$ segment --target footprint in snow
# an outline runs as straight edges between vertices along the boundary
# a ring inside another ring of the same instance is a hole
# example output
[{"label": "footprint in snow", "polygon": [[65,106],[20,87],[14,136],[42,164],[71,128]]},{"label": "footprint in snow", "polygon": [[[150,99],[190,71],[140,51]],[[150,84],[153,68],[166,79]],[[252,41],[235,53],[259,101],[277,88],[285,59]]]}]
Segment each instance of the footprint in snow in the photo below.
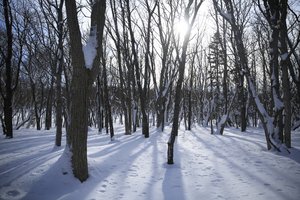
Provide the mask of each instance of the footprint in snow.
[{"label": "footprint in snow", "polygon": [[106,189],[105,188],[101,188],[99,191],[99,192],[104,193],[106,192]]},{"label": "footprint in snow", "polygon": [[6,194],[9,196],[14,197],[18,197],[16,196],[20,195],[20,192],[16,190],[10,190],[12,191],[8,191]]},{"label": "footprint in snow", "polygon": [[137,173],[133,173],[128,176],[132,177],[137,177],[139,175]]}]

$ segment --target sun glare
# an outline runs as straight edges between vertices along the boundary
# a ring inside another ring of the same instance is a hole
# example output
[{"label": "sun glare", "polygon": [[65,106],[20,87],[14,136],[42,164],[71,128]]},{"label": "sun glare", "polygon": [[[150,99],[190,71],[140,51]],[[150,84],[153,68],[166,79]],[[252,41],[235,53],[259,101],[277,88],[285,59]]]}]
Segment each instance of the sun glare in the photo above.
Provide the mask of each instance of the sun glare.
[{"label": "sun glare", "polygon": [[183,38],[187,32],[188,28],[188,25],[186,21],[185,20],[181,20],[179,21],[176,23],[175,23],[174,27],[174,31],[176,35],[177,35],[181,38]]}]

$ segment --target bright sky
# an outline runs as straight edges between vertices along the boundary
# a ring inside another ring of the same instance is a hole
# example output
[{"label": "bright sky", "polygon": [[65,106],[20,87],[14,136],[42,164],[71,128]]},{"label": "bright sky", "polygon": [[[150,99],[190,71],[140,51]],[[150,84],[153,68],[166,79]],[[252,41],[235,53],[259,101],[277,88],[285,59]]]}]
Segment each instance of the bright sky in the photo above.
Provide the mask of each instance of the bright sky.
[{"label": "bright sky", "polygon": [[[204,45],[209,42],[213,31],[214,23],[209,13],[211,11],[208,11],[212,8],[212,4],[211,1],[205,0],[201,6],[198,12],[196,21],[193,27],[191,38],[193,37],[193,34],[195,34],[198,28],[201,31],[205,31],[203,40],[205,41]],[[85,0],[80,0],[80,5],[83,5],[81,11],[83,12],[79,12],[79,20],[82,33],[89,30],[90,22],[90,11],[86,8],[83,6],[88,5]],[[187,29],[187,27],[186,23],[182,20],[178,20],[178,22],[174,27],[176,32],[181,35],[184,36],[185,33]],[[111,12],[110,11],[109,4],[107,4],[107,11]]]}]

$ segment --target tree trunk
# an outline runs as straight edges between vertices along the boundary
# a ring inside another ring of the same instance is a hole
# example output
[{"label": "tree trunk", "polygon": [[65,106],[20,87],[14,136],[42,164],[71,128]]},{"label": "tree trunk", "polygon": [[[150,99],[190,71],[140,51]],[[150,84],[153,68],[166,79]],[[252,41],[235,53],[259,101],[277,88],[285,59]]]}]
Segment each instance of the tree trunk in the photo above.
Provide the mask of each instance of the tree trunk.
[{"label": "tree trunk", "polygon": [[99,48],[102,48],[102,43],[103,31],[105,20],[105,15],[106,1],[95,1],[92,7],[91,22],[91,34],[96,34],[97,44],[97,51],[96,58],[93,60],[91,69],[86,68],[85,65],[84,55],[82,50],[81,37],[77,15],[76,0],[66,0],[66,9],[69,32],[70,32],[71,55],[73,67],[73,75],[71,87],[72,95],[70,128],[68,133],[69,137],[68,146],[70,149],[72,155],[71,160],[74,176],[82,182],[88,178],[87,149],[88,116],[88,102],[90,94],[89,90],[97,73],[98,66],[100,57],[99,52]]},{"label": "tree trunk", "polygon": [[134,67],[135,65],[136,79],[139,93],[141,109],[142,117],[142,132],[145,138],[148,138],[149,136],[149,128],[148,117],[146,111],[147,102],[146,97],[146,88],[143,89],[142,87],[140,75],[140,69],[139,64],[138,57],[135,46],[136,44],[134,35],[131,23],[131,13],[129,5],[129,0],[127,0],[126,3],[127,10],[127,14],[128,26],[131,39],[131,45],[133,56],[134,62],[133,60]]},{"label": "tree trunk", "polygon": [[45,125],[45,130],[50,130],[50,129],[52,126],[52,112],[53,104],[52,106],[53,102],[53,90],[54,78],[52,75],[50,86],[47,97],[46,104],[46,108]]},{"label": "tree trunk", "polygon": [[[120,88],[121,104],[123,112],[124,117],[125,129],[125,135],[130,135],[131,133],[131,125],[129,122],[128,112],[131,112],[131,110],[128,111],[128,109],[125,102],[126,96],[125,98],[124,90],[125,84],[122,66],[123,65],[122,60],[121,54],[121,50],[122,44],[121,46],[121,41],[118,24],[118,19],[116,5],[116,1],[112,0],[110,0],[110,2],[113,18],[114,22],[114,26],[115,30],[114,31],[116,35],[116,39],[114,41],[117,52],[117,59],[119,72],[120,80]],[[123,8],[122,9],[122,15],[125,15]],[[122,23],[125,23],[125,21],[123,20],[124,22]],[[123,16],[122,16],[123,18],[125,17]],[[122,119],[121,117],[120,120]]]},{"label": "tree trunk", "polygon": [[68,132],[69,138],[68,145],[72,154],[71,160],[73,171],[74,176],[82,182],[88,178],[87,151],[87,142],[88,120],[88,107],[87,109],[88,101],[88,82],[87,69],[85,68],[84,57],[82,50],[81,37],[77,16],[77,11],[75,0],[66,0],[66,9],[68,24],[70,35],[71,50],[71,54],[73,69],[73,73],[71,87],[71,105],[70,126]]},{"label": "tree trunk", "polygon": [[55,141],[56,146],[61,146],[62,130],[62,94],[61,79],[63,68],[64,63],[63,56],[64,52],[63,41],[63,26],[64,24],[62,23],[63,19],[63,4],[64,0],[60,0],[60,4],[58,10],[57,8],[58,20],[57,28],[58,30],[58,61],[56,75],[56,143]]},{"label": "tree trunk", "polygon": [[[226,3],[226,8],[229,12],[230,16],[229,18],[228,15],[224,15],[224,12],[221,11],[219,7],[218,6],[218,11],[230,24],[231,25],[237,50],[238,56],[240,60],[240,64],[241,68],[240,70],[241,74],[245,75],[246,80],[247,80],[249,91],[251,95],[255,102],[256,107],[259,112],[260,120],[262,121],[264,129],[267,145],[268,150],[269,150],[273,148],[277,150],[277,151],[281,151],[280,150],[278,146],[278,138],[274,138],[273,136],[275,133],[275,129],[273,123],[274,122],[262,104],[257,94],[252,79],[251,81],[250,73],[248,65],[246,53],[244,45],[242,38],[242,34],[239,29],[235,18],[233,14],[233,5],[231,0],[224,0]],[[214,0],[214,4],[217,4],[215,0]]]},{"label": "tree trunk", "polygon": [[102,81],[100,79],[100,75],[98,75],[97,78],[97,108],[98,108],[97,111],[97,115],[98,129],[98,133],[100,133],[101,135],[102,131],[103,127],[104,127],[103,122],[103,104],[104,100],[103,99],[103,94],[102,96],[103,92],[101,86]]},{"label": "tree trunk", "polygon": [[9,92],[8,92],[5,99],[4,100],[4,124],[5,130],[3,131],[5,134],[7,139],[8,138],[13,138],[13,133],[12,118],[13,120],[12,113],[12,94]]},{"label": "tree trunk", "polygon": [[283,137],[285,144],[288,148],[291,148],[291,115],[292,117],[291,108],[291,101],[292,97],[290,89],[290,84],[288,70],[289,60],[287,44],[286,40],[287,36],[287,27],[286,23],[287,9],[287,0],[286,0],[282,2],[281,6],[280,25],[280,44],[281,44],[279,48],[281,55],[281,59],[280,63],[282,74],[283,101],[284,107],[284,138]]},{"label": "tree trunk", "polygon": [[109,127],[110,132],[110,136],[111,140],[114,140],[114,135],[113,120],[111,112],[111,106],[109,100],[109,95],[107,81],[107,74],[106,65],[106,61],[103,49],[100,50],[102,55],[101,54],[102,60],[103,72],[104,94],[104,101],[106,113],[106,117]]},{"label": "tree trunk", "polygon": [[246,101],[244,85],[244,75],[240,75],[239,92],[239,96],[238,94],[239,99],[240,113],[240,122],[241,132],[245,132],[246,130],[247,124],[246,107]]},{"label": "tree trunk", "polygon": [[2,86],[0,86],[1,92],[2,98],[3,96],[4,110],[4,127],[5,127],[3,131],[5,134],[7,139],[8,138],[13,138],[13,127],[12,122],[13,116],[12,103],[13,99],[12,78],[12,66],[13,46],[13,42],[12,21],[12,17],[11,8],[8,0],[3,0],[3,5],[4,14],[6,29],[7,49],[5,59],[5,77],[6,75],[5,84],[5,95],[2,91]]},{"label": "tree trunk", "polygon": [[[187,55],[186,55],[192,27],[194,23],[197,13],[203,1],[197,2],[196,0],[195,4],[193,16],[183,40],[182,49],[182,51],[180,57],[178,69],[178,79],[175,91],[174,109],[173,120],[172,128],[170,137],[168,142],[167,161],[168,164],[174,164],[173,156],[174,152],[174,147],[175,139],[178,134],[179,122],[180,105],[181,99],[181,91],[184,78],[184,73]],[[193,0],[190,0],[188,5],[185,10],[185,16],[187,21],[189,21],[190,9],[193,3]]]},{"label": "tree trunk", "polygon": [[193,80],[193,75],[194,77],[193,70],[194,66],[193,68],[194,61],[191,66],[190,79],[188,93],[188,121],[187,130],[191,130],[192,122],[192,96]]}]

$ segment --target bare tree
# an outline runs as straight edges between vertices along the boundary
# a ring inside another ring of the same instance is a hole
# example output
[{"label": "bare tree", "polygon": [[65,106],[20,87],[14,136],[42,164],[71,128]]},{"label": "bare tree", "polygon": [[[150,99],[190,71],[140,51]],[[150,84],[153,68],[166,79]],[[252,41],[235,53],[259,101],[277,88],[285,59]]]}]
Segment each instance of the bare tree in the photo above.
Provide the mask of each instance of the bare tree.
[{"label": "bare tree", "polygon": [[71,90],[72,90],[71,105],[70,127],[68,131],[68,137],[67,146],[72,154],[71,160],[74,176],[82,182],[88,178],[87,151],[88,112],[88,102],[90,93],[90,89],[99,69],[101,53],[103,32],[105,20],[106,1],[94,1],[92,5],[91,22],[91,29],[89,39],[87,42],[86,50],[96,51],[96,56],[85,61],[81,40],[81,33],[79,27],[77,15],[77,8],[75,0],[66,0],[66,10],[68,26],[70,34],[71,54],[73,68],[73,72]]},{"label": "bare tree", "polygon": [[[275,115],[274,121],[273,119],[266,110],[259,98],[255,87],[249,70],[247,56],[246,51],[240,30],[239,26],[233,12],[234,11],[233,2],[230,0],[224,0],[226,11],[222,10],[218,4],[217,0],[214,0],[214,3],[220,15],[230,23],[234,38],[236,47],[237,55],[239,57],[240,73],[245,76],[248,84],[249,91],[255,103],[256,107],[259,112],[260,119],[263,124],[268,150],[273,148],[280,151],[278,133],[275,128],[273,123],[277,124],[275,120],[278,118]],[[274,74],[278,70],[274,68],[276,65],[276,59],[272,60],[274,57],[273,53],[277,54],[276,51],[271,51],[271,55],[272,54],[270,62],[271,68],[273,68],[273,71],[274,78],[273,81],[277,80],[276,79],[276,75]],[[276,98],[276,104],[277,108],[281,107],[280,105],[279,96],[277,96],[276,87],[277,87],[275,83],[273,83],[273,98]],[[277,33],[271,37],[273,38],[272,43],[275,42],[274,39],[278,41],[278,37]],[[270,44],[270,48],[277,48],[276,44]]]},{"label": "bare tree", "polygon": [[181,93],[182,85],[184,77],[185,66],[187,57],[186,52],[187,54],[187,49],[191,33],[192,27],[195,21],[197,14],[198,11],[200,7],[203,2],[203,0],[198,1],[190,0],[189,0],[184,13],[184,18],[188,24],[188,29],[184,37],[184,39],[182,45],[181,55],[179,57],[179,67],[178,65],[179,70],[178,79],[175,91],[175,100],[174,111],[172,128],[170,137],[168,142],[167,161],[168,164],[174,164],[173,156],[174,150],[174,145],[175,139],[178,134],[179,118],[180,107],[181,97]]},{"label": "bare tree", "polygon": [[[160,73],[156,74],[157,69],[153,66],[151,69],[156,97],[155,103],[155,107],[157,116],[156,123],[157,128],[160,128],[163,132],[166,122],[168,122],[168,105],[170,102],[170,93],[173,81],[174,81],[177,71],[175,67],[172,67],[172,54],[174,51],[174,44],[172,43],[172,39],[174,28],[174,24],[176,12],[175,12],[179,6],[179,1],[178,3],[172,1],[165,3],[159,2],[157,6],[157,20],[155,17],[156,24],[158,29],[159,37],[159,41],[161,48],[157,54],[161,60],[161,66]],[[166,11],[171,10],[168,12]],[[159,77],[156,76],[159,75]]]},{"label": "bare tree", "polygon": [[[12,124],[13,116],[13,102],[14,94],[17,88],[19,80],[20,69],[23,55],[23,49],[25,37],[24,33],[27,28],[28,22],[26,16],[19,16],[18,21],[16,17],[18,14],[14,15],[13,9],[16,9],[11,1],[7,0],[3,0],[2,3],[5,27],[5,33],[3,33],[3,38],[0,39],[4,41],[4,47],[0,51],[2,59],[1,58],[0,76],[1,80],[0,91],[1,97],[3,100],[3,118],[1,115],[1,120],[4,133],[8,139],[13,137],[13,122]],[[14,57],[14,43],[17,43],[17,52]],[[14,34],[13,27],[17,27]],[[15,20],[15,26],[13,25]],[[17,62],[12,62],[15,60]]]}]

